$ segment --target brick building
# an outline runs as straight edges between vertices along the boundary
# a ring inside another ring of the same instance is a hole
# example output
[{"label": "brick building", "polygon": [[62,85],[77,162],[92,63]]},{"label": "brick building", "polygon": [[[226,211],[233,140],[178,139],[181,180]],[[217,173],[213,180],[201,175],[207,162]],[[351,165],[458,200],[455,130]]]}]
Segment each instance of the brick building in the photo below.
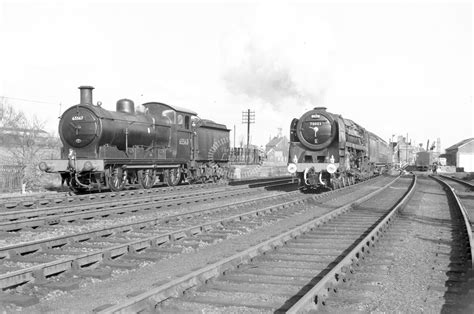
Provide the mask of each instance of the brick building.
[{"label": "brick building", "polygon": [[283,163],[287,163],[288,159],[289,143],[288,137],[279,135],[273,138],[265,145],[266,161],[268,162]]}]

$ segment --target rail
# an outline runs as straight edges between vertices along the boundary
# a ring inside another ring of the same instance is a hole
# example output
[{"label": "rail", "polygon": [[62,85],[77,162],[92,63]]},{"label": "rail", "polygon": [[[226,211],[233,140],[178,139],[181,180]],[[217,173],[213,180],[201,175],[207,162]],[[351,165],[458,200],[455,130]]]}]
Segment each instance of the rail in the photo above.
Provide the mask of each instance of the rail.
[{"label": "rail", "polygon": [[453,176],[439,175],[440,177],[454,181],[463,185],[470,188],[472,190],[474,190],[474,184],[470,182],[468,182],[464,180],[462,180]]},{"label": "rail", "polygon": [[[471,255],[471,269],[474,269],[474,243],[471,224],[472,221],[468,213],[461,202],[459,198],[456,194],[454,189],[445,181],[440,179],[435,176],[429,176],[433,179],[445,186],[449,192],[450,195],[453,199],[457,208],[459,209],[462,215],[468,238],[469,242],[470,249]],[[442,176],[449,179],[452,179],[449,177]]]},{"label": "rail", "polygon": [[[124,313],[146,311],[152,305],[162,302],[171,297],[176,296],[188,289],[216,277],[221,274],[232,269],[248,260],[282,246],[288,241],[310,230],[323,225],[329,221],[343,213],[350,211],[353,206],[366,201],[394,183],[398,178],[364,196],[358,200],[349,204],[337,208],[328,213],[261,243],[249,248],[244,251],[223,259],[217,262],[197,270],[136,296],[132,297],[124,302],[101,310],[99,313]],[[409,199],[406,193],[402,201]],[[412,183],[410,194],[413,189],[414,183]],[[362,252],[366,249],[362,248]]]},{"label": "rail", "polygon": [[327,296],[331,288],[338,283],[349,270],[354,262],[360,259],[373,244],[382,232],[392,221],[397,213],[407,202],[413,193],[416,185],[416,176],[413,176],[413,180],[409,188],[403,197],[386,216],[349,254],[340,262],[316,285],[288,310],[287,313],[298,313],[312,307],[317,308]]}]

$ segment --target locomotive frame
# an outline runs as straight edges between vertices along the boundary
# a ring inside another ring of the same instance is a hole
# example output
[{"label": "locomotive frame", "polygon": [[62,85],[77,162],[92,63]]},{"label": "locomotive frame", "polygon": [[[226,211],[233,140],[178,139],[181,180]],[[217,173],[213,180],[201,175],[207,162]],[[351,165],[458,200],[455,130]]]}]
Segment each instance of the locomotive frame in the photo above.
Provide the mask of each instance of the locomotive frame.
[{"label": "locomotive frame", "polygon": [[145,189],[151,188],[158,180],[170,186],[178,185],[184,179],[191,183],[196,181],[217,180],[223,177],[227,172],[229,153],[229,129],[224,125],[208,120],[201,120],[194,111],[158,102],[148,102],[143,105],[145,112],[135,112],[133,100],[123,99],[118,101],[115,113],[92,103],[92,86],[80,86],[80,103],[67,109],[60,118],[59,132],[63,146],[60,160],[43,160],[39,166],[42,171],[53,173],[59,173],[75,193],[108,188],[113,191],[120,191],[128,184],[138,184]]},{"label": "locomotive frame", "polygon": [[350,120],[338,115],[327,112],[325,107],[317,107],[301,115],[300,119],[293,119],[290,126],[290,142],[288,171],[298,178],[302,189],[316,189],[322,187],[334,189],[366,179],[380,172],[391,164],[391,152],[387,143],[379,137]]}]

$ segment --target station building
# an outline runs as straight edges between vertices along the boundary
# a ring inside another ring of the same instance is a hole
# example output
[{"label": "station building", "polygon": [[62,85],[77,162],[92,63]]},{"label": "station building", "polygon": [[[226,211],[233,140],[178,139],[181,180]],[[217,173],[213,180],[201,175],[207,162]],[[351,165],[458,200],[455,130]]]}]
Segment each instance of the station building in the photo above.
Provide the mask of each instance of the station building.
[{"label": "station building", "polygon": [[464,172],[474,172],[474,138],[468,138],[457,143],[447,148],[445,151],[446,162],[448,166],[455,166],[458,168],[464,168]]}]

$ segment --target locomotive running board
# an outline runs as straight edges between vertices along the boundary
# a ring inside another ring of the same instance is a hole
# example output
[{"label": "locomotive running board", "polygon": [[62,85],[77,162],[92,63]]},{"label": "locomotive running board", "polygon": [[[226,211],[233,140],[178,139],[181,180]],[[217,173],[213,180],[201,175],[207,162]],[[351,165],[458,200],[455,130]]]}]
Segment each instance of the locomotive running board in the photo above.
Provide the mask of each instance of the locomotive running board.
[{"label": "locomotive running board", "polygon": [[149,169],[168,168],[178,168],[181,166],[177,164],[172,164],[174,165],[124,165],[123,168],[126,169],[138,169],[142,168]]}]

